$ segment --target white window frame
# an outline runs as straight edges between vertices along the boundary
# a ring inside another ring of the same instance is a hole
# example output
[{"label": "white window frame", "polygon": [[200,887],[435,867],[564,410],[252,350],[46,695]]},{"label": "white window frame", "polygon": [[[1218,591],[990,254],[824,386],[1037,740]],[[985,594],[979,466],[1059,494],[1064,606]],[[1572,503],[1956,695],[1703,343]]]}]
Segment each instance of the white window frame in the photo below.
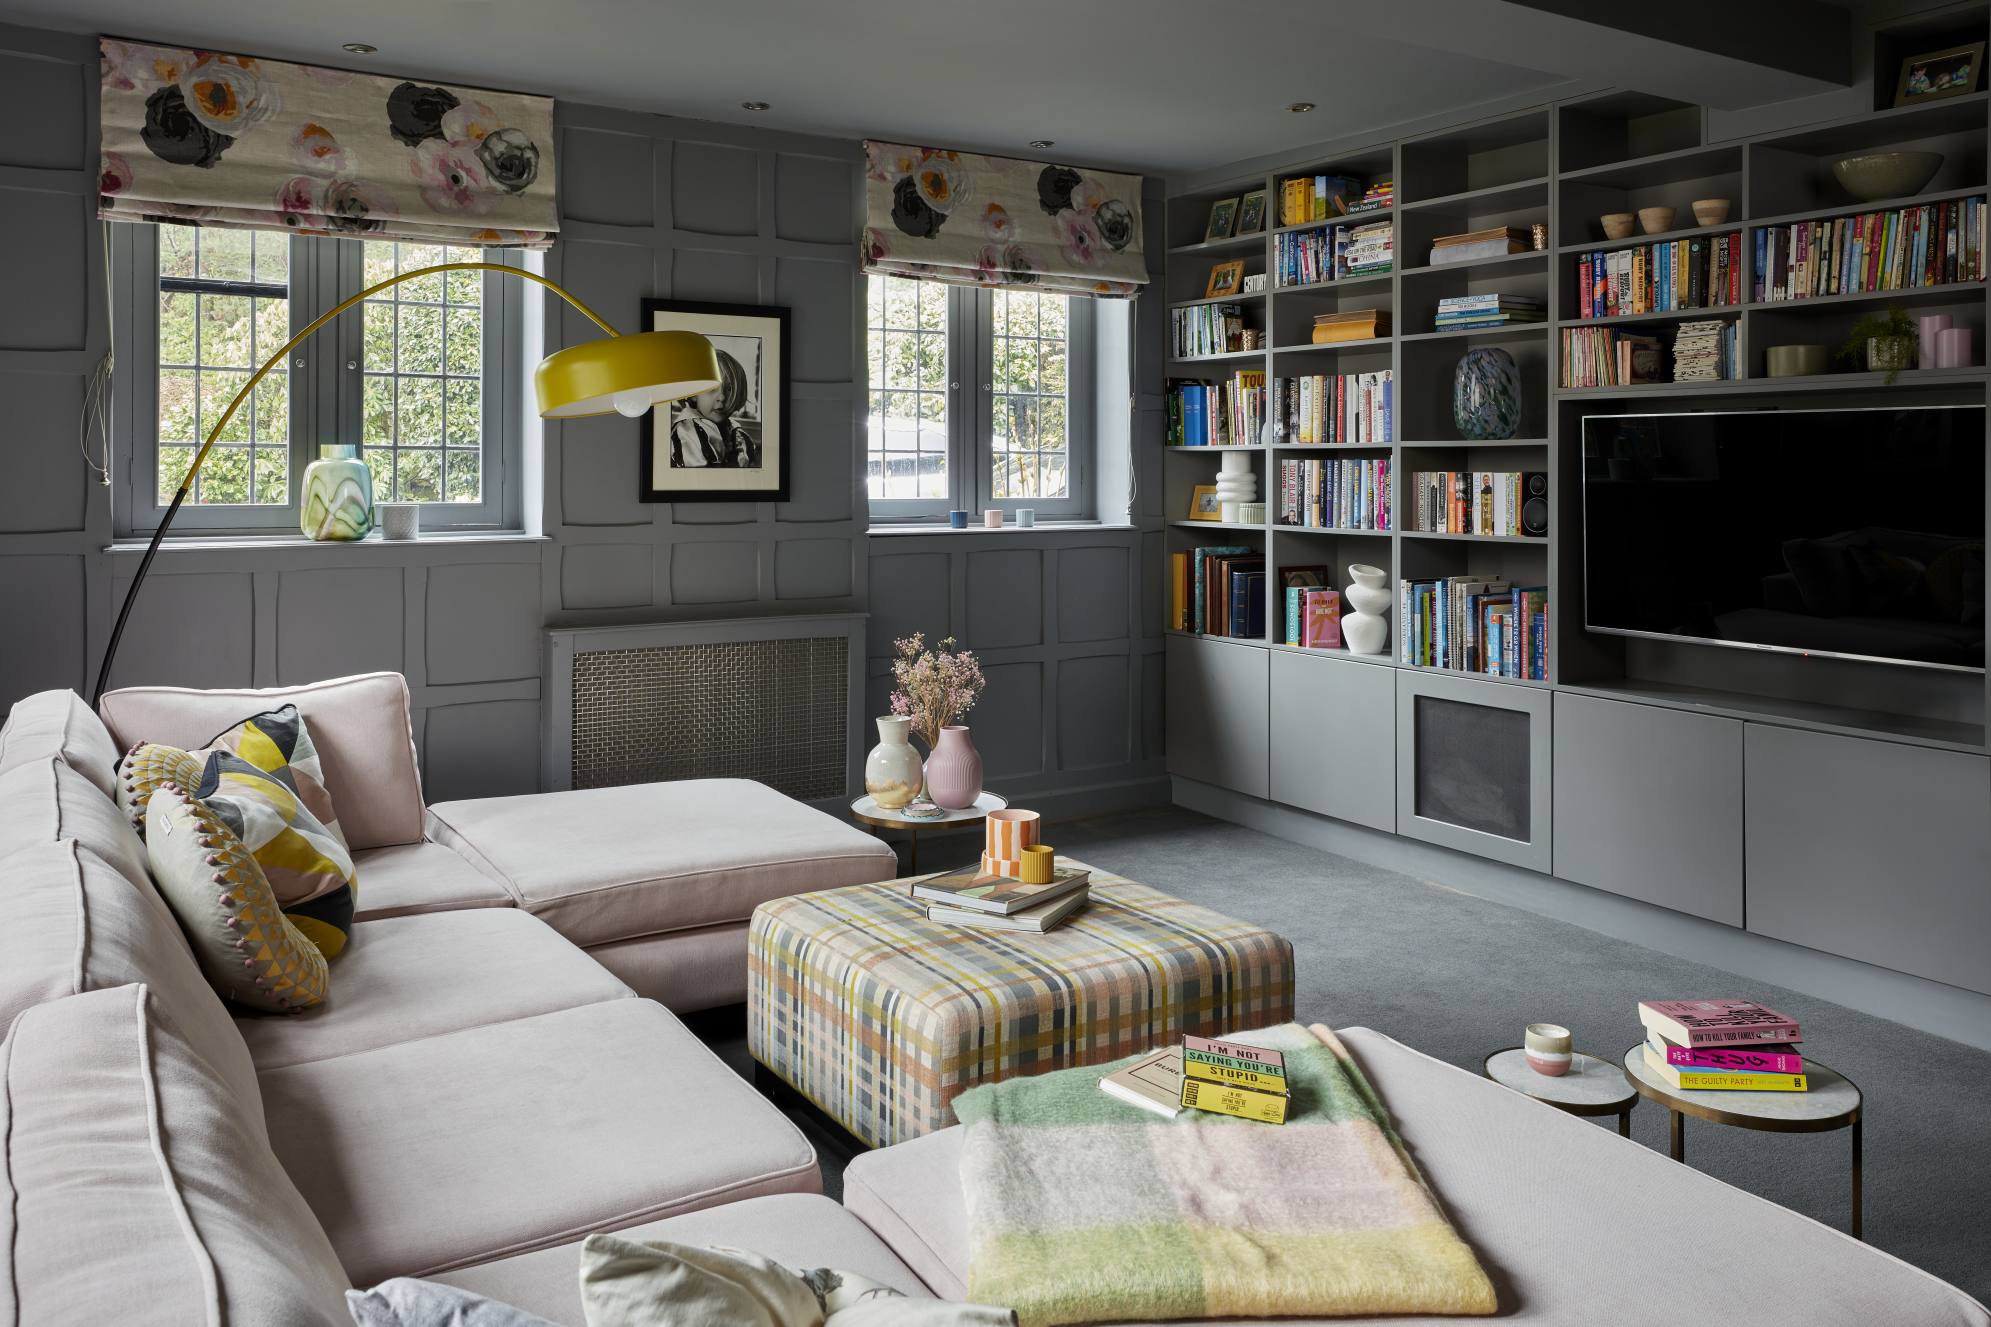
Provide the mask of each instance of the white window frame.
[{"label": "white window frame", "polygon": [[[158,490],[176,488],[180,475],[158,476],[158,228],[152,224],[118,223],[107,226],[113,298],[113,351],[118,368],[113,385],[114,530],[119,537],[149,536],[165,514]],[[282,505],[184,505],[174,519],[174,531],[205,535],[297,533],[303,468],[327,445],[362,445],[363,310],[355,308],[291,352],[287,501]],[[422,503],[421,525],[425,531],[501,531],[522,529],[523,282],[489,271],[483,279],[482,501]],[[292,236],[289,240],[289,303],[292,333],[363,286],[363,241],[354,237]],[[487,247],[484,260],[520,267],[518,252]]]},{"label": "white window frame", "polygon": [[[949,510],[962,509],[971,512],[971,524],[979,524],[982,511],[1031,507],[1041,520],[1088,520],[1093,516],[1096,302],[1087,297],[1071,297],[1068,308],[1066,365],[1067,493],[1061,498],[993,498],[994,337],[993,326],[994,291],[983,288],[952,286],[947,288],[948,439],[947,450],[948,497],[942,498],[869,498],[870,519],[875,525],[944,524]],[[860,333],[869,345],[868,298],[860,315]],[[865,404],[868,419],[871,388],[867,375]],[[864,439],[868,462],[870,440]]]}]

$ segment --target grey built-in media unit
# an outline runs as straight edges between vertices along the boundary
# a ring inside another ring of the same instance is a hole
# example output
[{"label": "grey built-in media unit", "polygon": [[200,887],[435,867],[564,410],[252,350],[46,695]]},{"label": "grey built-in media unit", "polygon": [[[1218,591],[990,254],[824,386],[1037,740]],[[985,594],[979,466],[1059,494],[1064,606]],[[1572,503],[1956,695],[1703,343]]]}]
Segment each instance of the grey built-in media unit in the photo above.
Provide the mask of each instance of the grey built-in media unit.
[{"label": "grey built-in media unit", "polygon": [[[1191,490],[1214,482],[1225,448],[1167,447],[1161,594],[1171,596],[1168,553],[1224,543],[1264,553],[1269,573],[1290,566],[1374,564],[1396,581],[1468,574],[1549,588],[1551,622],[1546,681],[1500,679],[1399,663],[1394,608],[1389,653],[1371,656],[1285,646],[1277,574],[1268,575],[1267,639],[1243,641],[1170,630],[1166,648],[1166,760],[1180,799],[1211,809],[1240,796],[1450,848],[1780,940],[1991,995],[1991,755],[1986,755],[1986,675],[1590,634],[1583,629],[1580,458],[1584,415],[1708,409],[1986,403],[1986,369],[1938,369],[1767,379],[1765,347],[1788,342],[1840,343],[1860,315],[1889,307],[1948,314],[1985,344],[1987,300],[1981,281],[1781,303],[1743,301],[1723,308],[1598,320],[1578,319],[1576,256],[1661,240],[1740,232],[1747,264],[1757,226],[1986,196],[1991,95],[1981,91],[1895,110],[1892,77],[1875,78],[1869,112],[1716,141],[1705,108],[1636,92],[1604,91],[1398,140],[1337,145],[1324,153],[1183,180],[1168,202],[1166,297],[1172,310],[1201,305],[1212,264],[1243,258],[1247,275],[1269,271],[1279,233],[1283,181],[1321,173],[1394,179],[1395,270],[1383,275],[1229,295],[1265,348],[1168,363],[1170,379],[1225,379],[1241,368],[1280,377],[1393,370],[1396,417],[1392,442],[1371,448],[1265,443],[1246,449],[1266,498],[1286,457],[1389,457],[1401,527],[1407,471],[1542,471],[1549,476],[1546,538],[1307,529],[1264,523],[1190,521]],[[1737,323],[1739,377],[1724,381],[1559,389],[1555,356],[1564,329],[1604,322],[1667,334],[1679,321],[1708,318]],[[1521,426],[1512,440],[1467,441],[1452,424],[1451,379],[1462,353],[1481,344],[1508,349],[1522,372]],[[1856,202],[1832,182],[1833,159],[1892,148],[1935,149],[1944,163],[1921,194],[1876,205]],[[1440,297],[1489,293],[1531,296],[1546,303],[1547,322],[1470,333],[1434,328]],[[1426,259],[1437,236],[1545,223],[1548,248],[1435,268]],[[1904,47],[1984,40],[1984,6],[1946,11],[1944,32],[1874,33],[1877,68]],[[1269,198],[1264,232],[1205,240],[1211,203],[1262,187]],[[1309,344],[1315,315],[1371,307],[1393,315],[1386,335],[1341,345]],[[1598,217],[1655,205],[1678,209],[1671,233],[1605,240]],[[1692,200],[1731,199],[1725,223],[1695,227]]]}]

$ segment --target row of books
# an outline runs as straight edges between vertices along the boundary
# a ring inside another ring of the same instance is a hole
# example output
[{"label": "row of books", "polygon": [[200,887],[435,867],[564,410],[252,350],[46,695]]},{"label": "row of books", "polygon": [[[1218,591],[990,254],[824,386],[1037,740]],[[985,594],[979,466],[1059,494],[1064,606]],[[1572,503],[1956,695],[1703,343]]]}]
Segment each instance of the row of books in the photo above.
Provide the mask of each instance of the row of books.
[{"label": "row of books", "polygon": [[1821,295],[1903,289],[1985,279],[1984,247],[1986,199],[1974,198],[1762,228],[1754,231],[1754,301],[1796,300]]},{"label": "row of books", "polygon": [[1312,375],[1274,379],[1270,404],[1275,443],[1373,446],[1389,444],[1393,438],[1394,383],[1392,369],[1337,375]]},{"label": "row of books", "polygon": [[1321,174],[1289,178],[1281,183],[1279,225],[1291,226],[1386,209],[1393,205],[1393,181],[1382,177],[1366,185],[1350,176]]},{"label": "row of books", "polygon": [[1232,352],[1244,349],[1245,322],[1241,306],[1234,304],[1201,304],[1171,311],[1170,355],[1177,359]]},{"label": "row of books", "polygon": [[1277,496],[1277,523],[1288,526],[1386,531],[1391,530],[1390,463],[1388,458],[1322,460],[1297,458],[1280,460]]},{"label": "row of books", "polygon": [[1458,330],[1543,322],[1547,316],[1545,302],[1538,297],[1491,293],[1441,297],[1434,318],[1436,330]]},{"label": "row of books", "polygon": [[1438,237],[1432,243],[1427,259],[1429,266],[1441,266],[1475,261],[1529,251],[1533,246],[1530,232],[1517,227],[1502,226]]},{"label": "row of books", "polygon": [[1736,304],[1741,301],[1742,235],[1735,232],[1716,236],[1691,238],[1579,255],[1576,260],[1577,318],[1605,318]]},{"label": "row of books", "polygon": [[1245,639],[1262,639],[1265,635],[1265,557],[1246,546],[1202,546],[1171,554],[1172,629],[1200,634]]},{"label": "row of books", "polygon": [[1284,644],[1307,648],[1342,648],[1341,623],[1341,594],[1331,586],[1332,569],[1325,565],[1281,568],[1280,574],[1284,615]]},{"label": "row of books", "polygon": [[1266,376],[1262,370],[1241,370],[1225,380],[1170,380],[1167,398],[1167,445],[1186,447],[1256,445],[1261,441],[1267,403]]},{"label": "row of books", "polygon": [[1412,472],[1408,476],[1410,530],[1431,533],[1506,535],[1522,535],[1522,509],[1530,479],[1545,487],[1543,472],[1445,471],[1441,472]]},{"label": "row of books", "polygon": [[1566,327],[1561,330],[1558,377],[1560,387],[1609,387],[1673,381],[1681,382],[1735,378],[1739,374],[1737,325],[1732,321],[1715,319],[1680,324],[1675,330],[1672,354],[1659,336],[1611,327]]},{"label": "row of books", "polygon": [[1389,311],[1376,308],[1365,308],[1315,315],[1310,339],[1312,344],[1336,344],[1387,337],[1391,332],[1391,315]]},{"label": "row of books", "polygon": [[1752,1000],[1641,1000],[1637,1010],[1645,1040],[1641,1054],[1650,1073],[1677,1089],[1688,1090],[1805,1092],[1809,1088],[1802,1055],[1795,1049],[1802,1039],[1798,1023]]},{"label": "row of books", "polygon": [[985,873],[979,863],[916,881],[908,890],[914,901],[927,903],[926,914],[930,921],[982,929],[1042,933],[1055,929],[1089,901],[1089,870],[1054,864],[1051,881],[1032,885],[1017,878]]},{"label": "row of books", "polygon": [[1171,1120],[1187,1109],[1280,1125],[1286,1118],[1291,1096],[1282,1054],[1271,1049],[1186,1035],[1180,1045],[1162,1048],[1099,1080],[1101,1090],[1114,1099]]},{"label": "row of books", "polygon": [[1464,575],[1432,580],[1402,580],[1399,587],[1400,662],[1519,679],[1546,680],[1549,630],[1547,589],[1540,586],[1515,586],[1505,581]]}]

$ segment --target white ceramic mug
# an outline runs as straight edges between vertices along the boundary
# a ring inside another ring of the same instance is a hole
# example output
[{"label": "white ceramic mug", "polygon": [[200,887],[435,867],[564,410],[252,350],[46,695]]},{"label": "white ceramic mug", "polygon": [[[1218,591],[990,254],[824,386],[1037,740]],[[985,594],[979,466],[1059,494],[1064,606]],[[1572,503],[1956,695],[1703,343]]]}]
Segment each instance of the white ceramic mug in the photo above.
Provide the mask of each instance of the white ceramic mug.
[{"label": "white ceramic mug", "polygon": [[1566,1027],[1550,1023],[1530,1023],[1526,1029],[1524,1039],[1524,1055],[1531,1068],[1547,1076],[1562,1076],[1568,1072],[1572,1059],[1572,1035]]},{"label": "white ceramic mug", "polygon": [[383,538],[389,540],[412,540],[418,538],[420,509],[419,504],[410,502],[377,503],[376,510]]}]

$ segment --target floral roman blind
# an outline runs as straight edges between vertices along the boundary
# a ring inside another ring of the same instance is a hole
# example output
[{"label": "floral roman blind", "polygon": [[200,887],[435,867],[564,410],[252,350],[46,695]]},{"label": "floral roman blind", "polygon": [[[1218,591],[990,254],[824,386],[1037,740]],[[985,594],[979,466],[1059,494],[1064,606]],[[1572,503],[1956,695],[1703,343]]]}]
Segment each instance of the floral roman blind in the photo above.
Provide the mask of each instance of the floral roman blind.
[{"label": "floral roman blind", "polygon": [[163,221],[462,244],[547,247],[557,227],[551,98],[431,85],[417,81],[212,52],[105,39],[101,40],[101,217],[112,220]]},{"label": "floral roman blind", "polygon": [[1120,297],[1133,296],[1148,279],[1141,242],[1141,177],[931,148],[867,141],[867,224],[862,244],[865,272],[981,286],[1023,287],[1055,293]]}]

